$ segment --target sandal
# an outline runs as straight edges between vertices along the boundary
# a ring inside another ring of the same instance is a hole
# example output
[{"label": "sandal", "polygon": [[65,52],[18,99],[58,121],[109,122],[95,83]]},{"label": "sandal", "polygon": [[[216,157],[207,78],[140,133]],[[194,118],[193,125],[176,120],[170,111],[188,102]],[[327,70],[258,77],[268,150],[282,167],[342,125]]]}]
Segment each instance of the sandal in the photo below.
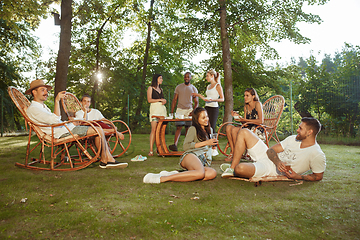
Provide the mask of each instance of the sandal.
[{"label": "sandal", "polygon": [[232,161],[233,159],[233,155],[230,153],[224,160],[228,162]]},{"label": "sandal", "polygon": [[148,156],[153,156],[153,151],[149,151]]}]

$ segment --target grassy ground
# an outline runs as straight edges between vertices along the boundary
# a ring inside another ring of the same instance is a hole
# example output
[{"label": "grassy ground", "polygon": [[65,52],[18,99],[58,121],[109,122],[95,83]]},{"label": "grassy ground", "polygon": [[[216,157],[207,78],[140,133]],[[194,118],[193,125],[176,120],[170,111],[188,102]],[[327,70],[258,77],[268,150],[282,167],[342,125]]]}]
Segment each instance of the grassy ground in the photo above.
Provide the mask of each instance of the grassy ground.
[{"label": "grassy ground", "polygon": [[[148,151],[148,135],[135,135],[127,156],[119,158],[129,163],[129,167],[125,169],[100,169],[97,164],[80,171],[67,173],[32,171],[15,167],[14,162],[24,160],[27,137],[14,137],[0,138],[0,239],[153,239],[360,239],[360,193],[359,189],[360,177],[360,148],[351,146],[321,145],[327,157],[327,169],[321,182],[305,182],[301,185],[291,186],[289,182],[264,183],[256,188],[253,183],[234,180],[222,179],[219,174],[215,180],[204,182],[200,181],[187,183],[167,183],[155,185],[142,184],[142,178],[146,173],[178,169],[178,157],[150,157],[144,162],[131,162],[130,159],[138,154],[146,155]],[[213,162],[213,167],[220,173],[219,167],[224,157],[219,155]],[[25,204],[20,201],[27,197]],[[192,200],[197,195],[199,200]]]}]

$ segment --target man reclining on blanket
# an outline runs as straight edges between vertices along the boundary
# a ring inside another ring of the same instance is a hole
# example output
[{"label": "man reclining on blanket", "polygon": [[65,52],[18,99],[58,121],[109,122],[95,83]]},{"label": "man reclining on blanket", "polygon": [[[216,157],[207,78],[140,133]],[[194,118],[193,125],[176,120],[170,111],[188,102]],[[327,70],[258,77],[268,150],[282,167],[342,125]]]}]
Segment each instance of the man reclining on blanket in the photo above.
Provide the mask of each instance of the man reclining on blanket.
[{"label": "man reclining on blanket", "polygon": [[[65,91],[59,92],[55,99],[54,110],[53,114],[48,107],[44,103],[48,97],[48,91],[52,89],[52,87],[44,84],[43,80],[38,80],[31,81],[30,88],[24,94],[31,94],[34,98],[30,105],[26,111],[28,116],[34,123],[39,124],[43,124],[47,125],[61,123],[60,106],[60,101],[65,95]],[[113,158],[111,154],[105,137],[104,131],[101,127],[96,127],[101,136],[95,137],[95,143],[96,147],[100,147],[100,140],[101,142],[101,159],[100,168],[123,168],[127,167],[128,163],[122,163],[118,162]],[[80,137],[93,134],[96,132],[93,128],[86,126],[77,126],[76,122],[67,124],[67,126],[73,134],[77,134]],[[61,138],[71,135],[65,126],[54,127],[54,138]],[[45,134],[51,135],[51,127],[40,127]]]},{"label": "man reclining on blanket", "polygon": [[[321,126],[320,122],[314,118],[306,117],[302,119],[297,131],[297,135],[290,136],[281,142],[269,148],[252,132],[245,128],[241,129],[238,134],[234,150],[233,160],[230,167],[226,169],[222,175],[223,178],[236,176],[244,178],[273,177],[284,175],[291,179],[297,180],[318,181],[322,179],[326,166],[326,159],[325,155],[316,141],[317,134],[319,133]],[[241,156],[247,148],[248,153],[255,162],[253,163],[244,162],[240,163]],[[311,169],[312,173],[305,175],[300,175]]]}]

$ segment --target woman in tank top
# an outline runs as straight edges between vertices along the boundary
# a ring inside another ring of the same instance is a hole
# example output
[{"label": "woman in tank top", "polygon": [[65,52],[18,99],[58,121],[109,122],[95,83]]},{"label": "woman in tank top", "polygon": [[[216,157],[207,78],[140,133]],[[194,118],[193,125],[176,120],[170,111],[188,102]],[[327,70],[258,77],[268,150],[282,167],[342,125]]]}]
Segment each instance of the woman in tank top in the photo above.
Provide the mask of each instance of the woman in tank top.
[{"label": "woman in tank top", "polygon": [[167,116],[165,104],[166,104],[166,99],[164,98],[163,91],[160,86],[162,84],[163,80],[162,75],[158,74],[154,74],[153,77],[151,86],[148,87],[147,94],[147,99],[150,104],[150,114],[149,116],[151,124],[150,143],[150,147],[149,156],[153,156],[153,147],[155,139],[155,131],[158,123],[157,118],[153,118],[152,116],[161,116],[166,117],[166,114]]},{"label": "woman in tank top", "polygon": [[[260,101],[257,93],[254,88],[247,88],[244,93],[244,100],[245,104],[244,109],[244,118],[240,116],[237,112],[232,111],[231,113],[235,120],[241,122],[242,124],[246,124],[245,127],[254,130],[258,125],[262,124],[264,120],[263,113],[262,105]],[[232,161],[233,148],[234,148],[237,135],[242,126],[236,128],[234,125],[228,124],[226,127],[226,133],[231,150],[231,152],[225,161]],[[260,138],[262,138],[263,132],[260,130],[255,133]]]},{"label": "woman in tank top", "polygon": [[[206,91],[206,98],[202,95],[197,93],[193,93],[193,96],[197,96],[201,98],[201,99],[205,101],[205,108],[207,111],[209,119],[210,125],[214,133],[216,132],[216,124],[219,113],[219,107],[218,102],[223,102],[224,100],[224,96],[220,81],[220,74],[213,69],[210,69],[206,74],[206,79],[210,84],[207,86]],[[218,153],[215,146],[214,148],[213,146],[213,156],[219,155],[218,154]]]}]

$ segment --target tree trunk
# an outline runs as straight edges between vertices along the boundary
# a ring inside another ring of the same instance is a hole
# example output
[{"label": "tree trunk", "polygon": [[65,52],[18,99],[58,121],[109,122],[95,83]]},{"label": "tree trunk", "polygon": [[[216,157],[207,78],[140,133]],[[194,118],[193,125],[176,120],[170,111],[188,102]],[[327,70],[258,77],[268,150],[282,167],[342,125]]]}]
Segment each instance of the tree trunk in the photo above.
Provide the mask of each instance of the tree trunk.
[{"label": "tree trunk", "polygon": [[223,122],[232,121],[231,114],[232,109],[233,111],[233,103],[234,105],[233,97],[232,74],[232,70],[231,66],[232,64],[231,60],[230,47],[226,22],[226,18],[227,14],[226,9],[226,0],[219,0],[220,8],[220,24],[221,32],[222,54],[223,58],[224,76],[224,88],[225,106],[225,110]]},{"label": "tree trunk", "polygon": [[[62,0],[61,5],[61,23],[60,42],[57,61],[56,67],[55,84],[55,97],[57,96],[58,92],[66,90],[67,85],[67,81],[68,67],[70,55],[71,45],[71,30],[72,8],[72,0]],[[66,120],[66,115],[61,107],[62,118]]]},{"label": "tree trunk", "polygon": [[[151,0],[150,4],[149,15],[149,20],[147,24],[148,26],[147,30],[148,29],[146,45],[145,51],[143,64],[142,81],[140,87],[139,103],[136,112],[135,116],[139,116],[141,112],[143,103],[145,101],[145,97],[146,91],[145,92],[146,85],[145,87],[146,79],[147,66],[151,37],[151,24],[153,17],[153,10],[154,0]],[[138,120],[139,119],[135,118],[134,123],[133,121],[134,126],[138,124]]]}]

